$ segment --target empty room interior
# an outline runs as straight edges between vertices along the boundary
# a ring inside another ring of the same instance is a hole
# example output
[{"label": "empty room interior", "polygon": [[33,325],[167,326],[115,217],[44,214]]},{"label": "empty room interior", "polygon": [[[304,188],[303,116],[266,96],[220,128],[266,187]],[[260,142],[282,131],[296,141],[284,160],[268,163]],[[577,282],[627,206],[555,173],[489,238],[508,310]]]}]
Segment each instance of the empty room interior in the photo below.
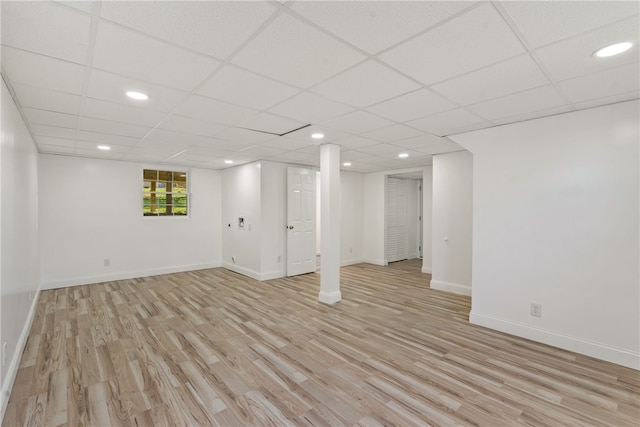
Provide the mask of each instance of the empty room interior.
[{"label": "empty room interior", "polygon": [[339,426],[477,425],[482,426],[640,426],[640,1],[296,1],[0,1],[1,44],[0,257],[1,426],[255,426],[278,425]]}]

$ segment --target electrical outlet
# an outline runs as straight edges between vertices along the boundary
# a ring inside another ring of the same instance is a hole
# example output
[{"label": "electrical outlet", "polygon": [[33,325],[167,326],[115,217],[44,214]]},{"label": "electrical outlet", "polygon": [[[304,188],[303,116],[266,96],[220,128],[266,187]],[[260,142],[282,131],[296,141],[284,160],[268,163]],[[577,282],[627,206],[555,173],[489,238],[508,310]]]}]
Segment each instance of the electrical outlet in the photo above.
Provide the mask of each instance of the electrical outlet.
[{"label": "electrical outlet", "polygon": [[110,266],[110,259],[104,259],[104,266],[106,267]]},{"label": "electrical outlet", "polygon": [[281,263],[281,256],[277,256],[277,263]]},{"label": "electrical outlet", "polygon": [[353,248],[351,247],[349,247],[349,253],[352,253],[353,252]]},{"label": "electrical outlet", "polygon": [[6,342],[4,342],[2,346],[2,366],[5,366],[7,362],[7,347],[8,343]]},{"label": "electrical outlet", "polygon": [[530,308],[530,312],[531,316],[540,318],[542,314],[542,308],[541,304],[539,304],[531,303]]}]

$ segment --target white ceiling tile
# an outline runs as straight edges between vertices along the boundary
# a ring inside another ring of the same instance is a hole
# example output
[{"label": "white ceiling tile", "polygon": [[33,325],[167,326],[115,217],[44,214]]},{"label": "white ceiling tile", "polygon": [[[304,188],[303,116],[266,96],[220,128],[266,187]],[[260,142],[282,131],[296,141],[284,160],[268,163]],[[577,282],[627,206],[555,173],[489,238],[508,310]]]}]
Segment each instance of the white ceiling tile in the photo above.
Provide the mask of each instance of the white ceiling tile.
[{"label": "white ceiling tile", "polygon": [[94,68],[109,71],[136,79],[182,90],[191,91],[219,66],[219,62],[213,59],[181,49],[134,32],[102,21],[98,26],[93,63]]},{"label": "white ceiling tile", "polygon": [[568,105],[562,105],[562,106],[550,108],[550,109],[539,110],[531,113],[527,113],[494,120],[493,123],[497,125],[501,125],[534,119],[544,117],[560,114],[575,110],[572,106]]},{"label": "white ceiling tile", "polygon": [[[348,133],[341,131],[324,127],[320,125],[312,125],[284,135],[285,138],[298,139],[302,141],[317,145],[324,143],[332,142],[338,139],[346,137]],[[317,140],[310,137],[315,133],[323,133],[324,138]]]},{"label": "white ceiling tile", "polygon": [[81,97],[76,95],[61,92],[57,92],[45,89],[19,84],[13,84],[13,88],[21,106],[39,109],[55,111],[63,113],[78,115],[80,109]]},{"label": "white ceiling tile", "polygon": [[375,1],[341,2],[300,1],[292,4],[291,8],[308,19],[356,46],[370,53],[375,53],[401,41],[429,27],[470,6],[473,2],[417,2]]},{"label": "white ceiling tile", "polygon": [[[147,109],[158,111],[168,112],[174,109],[187,96],[186,92],[165,88],[145,82],[94,69],[91,72],[89,84],[87,92],[87,96],[91,98]],[[147,100],[135,100],[126,96],[127,91],[135,91],[147,94],[150,98]]]},{"label": "white ceiling tile", "polygon": [[380,56],[382,60],[426,84],[432,84],[514,56],[525,51],[519,40],[491,4],[487,3],[468,12],[430,31],[396,47]]},{"label": "white ceiling tile", "polygon": [[217,133],[222,131],[227,128],[227,126],[213,123],[210,123],[173,114],[161,121],[157,128],[174,131],[206,136],[212,136]]},{"label": "white ceiling tile", "polygon": [[375,105],[367,108],[367,110],[394,121],[403,122],[456,108],[456,104],[427,89],[421,89]]},{"label": "white ceiling tile", "polygon": [[346,132],[355,134],[391,125],[393,122],[363,111],[356,111],[346,115],[322,123],[321,126],[326,126],[329,128],[340,130]]},{"label": "white ceiling tile", "polygon": [[353,49],[316,29],[284,13],[275,20],[255,39],[238,54],[232,61],[234,63],[280,81],[286,81],[292,84],[306,88],[339,72],[364,59],[363,55]]},{"label": "white ceiling tile", "polygon": [[393,153],[397,156],[398,153],[404,152],[403,148],[391,144],[383,143],[370,146],[365,149],[362,148],[357,151],[364,152],[371,154],[379,155]]},{"label": "white ceiling tile", "polygon": [[54,145],[39,144],[38,147],[39,152],[45,154],[56,154],[69,155],[73,155],[75,150],[74,147],[70,147]]},{"label": "white ceiling tile", "polygon": [[463,105],[468,105],[543,85],[551,83],[529,55],[522,55],[477,71],[472,72],[433,86],[432,89],[450,99]]},{"label": "white ceiling tile", "polygon": [[309,146],[310,145],[316,145],[312,142],[299,139],[295,139],[283,137],[278,137],[274,139],[269,141],[268,141],[261,145],[280,149],[285,150],[294,150]]},{"label": "white ceiling tile", "polygon": [[199,88],[197,93],[227,102],[257,109],[265,109],[290,97],[299,92],[299,90],[292,87],[238,68],[233,66],[225,66],[206,82],[203,86]]},{"label": "white ceiling tile", "polygon": [[[99,153],[97,147],[104,144],[92,141],[77,140],[76,145],[76,149],[89,150],[95,150]],[[126,145],[116,145],[112,143],[109,144],[110,148],[109,152],[116,153],[127,153],[131,147]]]},{"label": "white ceiling tile", "polygon": [[[79,65],[64,61],[3,46],[2,49],[2,65],[12,83],[19,83],[35,87],[48,89],[55,91],[79,95],[82,94],[82,88],[84,77],[84,67]],[[4,1],[2,5],[7,4]]]},{"label": "white ceiling tile", "polygon": [[241,153],[254,156],[263,157],[277,156],[287,151],[286,150],[280,149],[275,148],[262,145],[254,145],[242,150]]},{"label": "white ceiling tile", "polygon": [[133,124],[124,123],[105,120],[82,116],[80,119],[79,124],[79,129],[92,132],[138,138],[142,137],[149,132],[152,128],[148,126],[140,126]]},{"label": "white ceiling tile", "polygon": [[366,158],[371,157],[371,153],[369,153],[353,150],[344,150],[346,151],[341,151],[340,156],[341,162],[346,162],[344,161],[352,162],[356,162]]},{"label": "white ceiling tile", "polygon": [[227,152],[237,152],[252,146],[255,145],[255,142],[248,141],[234,140],[227,140],[215,138],[208,138],[197,146],[208,148],[212,150],[217,150]]},{"label": "white ceiling tile", "polygon": [[508,117],[516,116],[542,110],[561,106],[566,104],[565,100],[559,95],[553,86],[549,85],[536,88],[469,106],[468,108],[479,116],[491,121]]},{"label": "white ceiling tile", "polygon": [[92,13],[92,6],[98,2],[90,1],[68,0],[53,0],[58,4],[73,8],[86,13]]},{"label": "white ceiling tile", "polygon": [[39,124],[60,127],[75,129],[77,128],[78,120],[78,115],[59,113],[51,111],[29,108],[22,108],[27,120],[31,124]]},{"label": "white ceiling tile", "polygon": [[302,122],[314,124],[336,117],[354,110],[352,107],[317,96],[307,92],[303,92],[269,109],[270,112],[295,119]]},{"label": "white ceiling tile", "polygon": [[378,141],[356,135],[350,135],[336,140],[335,139],[334,143],[341,146],[343,150],[344,149],[358,150],[370,146],[376,145],[380,142]]},{"label": "white ceiling tile", "polygon": [[234,125],[249,117],[257,112],[256,110],[229,104],[197,95],[192,95],[181,105],[173,113],[191,118],[219,124]]},{"label": "white ceiling tile", "polygon": [[156,141],[161,141],[169,143],[173,146],[177,144],[186,145],[197,145],[208,138],[204,136],[195,135],[191,134],[186,134],[179,132],[175,132],[156,128],[148,134],[145,138],[145,140]]},{"label": "white ceiling tile", "polygon": [[199,1],[170,1],[156,2],[133,1],[129,2],[102,2],[101,17],[154,36],[178,45],[220,58],[226,58],[265,22],[267,18],[275,12],[276,8],[267,2]]},{"label": "white ceiling tile", "polygon": [[595,107],[605,105],[632,100],[640,98],[640,90],[633,90],[633,91],[602,98],[598,98],[582,102],[575,103],[574,106],[578,109],[582,109]]},{"label": "white ceiling tile", "polygon": [[332,78],[314,87],[313,91],[331,99],[359,107],[364,107],[408,92],[417,89],[420,85],[376,61],[370,60]]},{"label": "white ceiling tile", "polygon": [[123,158],[125,154],[120,152],[110,151],[112,150],[106,151],[99,150],[95,148],[85,148],[81,149],[75,149],[75,156],[86,157],[100,159],[119,160]]},{"label": "white ceiling tile", "polygon": [[250,129],[264,132],[268,132],[280,135],[295,130],[307,124],[283,117],[268,113],[260,113],[240,123],[238,126],[246,129]]},{"label": "white ceiling tile", "polygon": [[529,43],[535,48],[603,26],[640,13],[640,3],[633,1],[551,1],[543,2],[521,1],[506,1],[501,4],[513,19]]},{"label": "white ceiling tile", "polygon": [[87,48],[89,40],[90,17],[75,10],[63,7],[53,2],[28,2],[24,1],[8,2],[1,2],[2,16],[1,41],[3,45],[9,46],[77,63],[84,64],[87,58]]},{"label": "white ceiling tile", "polygon": [[67,128],[45,125],[31,124],[31,129],[36,136],[44,136],[60,138],[69,139],[76,139],[77,129],[75,128]]},{"label": "white ceiling tile", "polygon": [[[640,48],[637,42],[640,31],[640,20],[636,17],[586,34],[562,41],[539,49],[534,52],[553,79],[563,80],[629,64],[636,64],[640,62]],[[596,58],[591,55],[598,49],[616,43],[628,40],[636,41],[633,47],[628,51],[616,56],[605,58]]]},{"label": "white ceiling tile", "polygon": [[117,145],[132,146],[136,144],[139,140],[139,138],[135,138],[118,135],[104,133],[85,131],[78,131],[78,140],[81,140],[96,143],[114,144]]},{"label": "white ceiling tile", "polygon": [[444,153],[460,151],[464,150],[462,147],[455,143],[448,140],[443,140],[441,141],[432,143],[424,147],[418,148],[417,147],[417,151],[430,155],[440,154]]},{"label": "white ceiling tile", "polygon": [[236,127],[230,127],[216,134],[214,138],[230,141],[240,141],[255,144],[264,142],[275,138],[274,134],[270,134],[248,130]]},{"label": "white ceiling tile", "polygon": [[460,129],[465,129],[469,126],[484,123],[484,120],[462,109],[456,109],[408,122],[407,124],[439,136],[443,136],[457,132]]},{"label": "white ceiling tile", "polygon": [[395,141],[394,144],[400,147],[410,149],[415,149],[424,148],[430,145],[437,144],[444,142],[448,142],[448,140],[437,136],[426,133],[422,135],[417,137],[405,139],[400,141]]},{"label": "white ceiling tile", "polygon": [[90,98],[86,98],[82,112],[83,116],[126,123],[134,124],[142,126],[153,127],[162,119],[164,113],[102,101]]},{"label": "white ceiling tile", "polygon": [[360,134],[361,136],[377,140],[383,142],[393,142],[417,136],[423,134],[423,132],[417,130],[404,125],[396,124]]},{"label": "white ceiling tile", "polygon": [[53,146],[68,147],[72,148],[75,147],[75,139],[58,138],[52,137],[38,136],[36,137],[38,146],[40,147],[44,145]]},{"label": "white ceiling tile", "polygon": [[572,102],[579,102],[616,95],[632,91],[638,90],[640,82],[640,72],[638,63],[629,65],[592,74],[560,82],[559,86]]}]

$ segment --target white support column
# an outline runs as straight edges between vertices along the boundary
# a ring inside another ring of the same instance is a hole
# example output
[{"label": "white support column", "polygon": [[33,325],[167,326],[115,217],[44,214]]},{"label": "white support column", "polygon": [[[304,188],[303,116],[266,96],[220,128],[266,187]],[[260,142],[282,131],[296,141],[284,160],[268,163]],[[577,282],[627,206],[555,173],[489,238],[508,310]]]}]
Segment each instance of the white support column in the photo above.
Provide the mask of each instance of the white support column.
[{"label": "white support column", "polygon": [[340,248],[341,206],[340,183],[340,146],[332,144],[325,144],[320,146],[321,164],[321,254],[321,287],[319,295],[319,301],[326,304],[333,304],[341,300],[340,283]]}]

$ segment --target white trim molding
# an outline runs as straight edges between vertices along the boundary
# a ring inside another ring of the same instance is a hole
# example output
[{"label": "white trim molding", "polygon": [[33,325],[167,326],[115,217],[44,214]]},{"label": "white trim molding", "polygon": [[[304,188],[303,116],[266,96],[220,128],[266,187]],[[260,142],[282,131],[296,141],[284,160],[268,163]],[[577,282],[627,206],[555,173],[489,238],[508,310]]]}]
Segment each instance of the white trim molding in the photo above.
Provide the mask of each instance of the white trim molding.
[{"label": "white trim molding", "polygon": [[432,279],[429,286],[433,289],[440,290],[453,293],[462,295],[471,296],[471,286],[446,282],[445,281],[435,280]]},{"label": "white trim molding", "polygon": [[319,294],[319,300],[320,302],[325,304],[332,305],[340,301],[341,301],[341,292],[339,291],[327,293],[328,292],[322,292],[322,290]]},{"label": "white trim molding", "polygon": [[147,270],[117,273],[104,275],[72,278],[61,280],[47,281],[42,283],[42,289],[45,290],[63,288],[84,285],[108,282],[110,281],[131,279],[152,276],[175,273],[221,267],[221,262],[211,262],[213,263],[187,265]]},{"label": "white trim molding", "polygon": [[422,266],[421,271],[423,273],[430,274],[432,273],[432,269],[431,266]]},{"label": "white trim molding", "polygon": [[578,353],[634,369],[640,371],[640,353],[638,352],[580,338],[571,336],[525,324],[493,316],[471,311],[469,319],[470,323],[499,331]]},{"label": "white trim molding", "polygon": [[39,286],[35,293],[31,306],[24,325],[20,335],[5,376],[0,397],[0,423],[3,420],[10,395],[12,389],[19,369],[20,360],[25,348],[37,308],[37,304],[41,290],[41,286]]}]

